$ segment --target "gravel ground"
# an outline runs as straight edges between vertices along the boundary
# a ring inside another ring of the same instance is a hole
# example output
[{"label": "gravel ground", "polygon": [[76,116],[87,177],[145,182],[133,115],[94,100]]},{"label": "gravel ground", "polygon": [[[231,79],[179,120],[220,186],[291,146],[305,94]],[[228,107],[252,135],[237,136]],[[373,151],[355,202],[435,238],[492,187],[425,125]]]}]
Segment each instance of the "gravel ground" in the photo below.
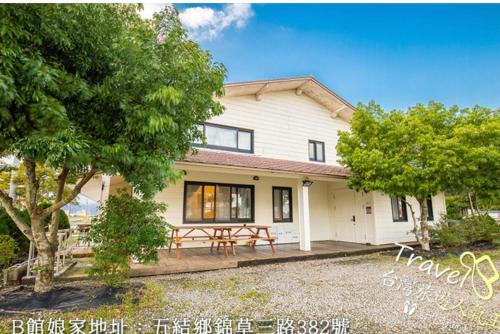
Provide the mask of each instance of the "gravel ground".
[{"label": "gravel ground", "polygon": [[[482,303],[474,294],[469,279],[462,288],[446,283],[446,276],[438,279],[418,270],[418,264],[408,267],[401,263],[394,263],[394,257],[387,255],[369,255],[359,257],[299,262],[270,265],[150,278],[159,283],[165,290],[165,306],[163,312],[154,316],[170,319],[174,317],[194,319],[200,317],[217,318],[226,316],[234,319],[245,317],[256,320],[281,318],[325,320],[347,318],[350,322],[350,333],[500,333],[490,326],[482,326],[462,315],[459,309],[445,311],[439,308],[434,296],[450,293],[447,297],[454,304],[463,299],[463,310],[469,316],[479,306],[485,311],[480,320],[484,323],[491,323],[496,313],[500,311],[499,280],[494,286],[496,292],[491,300]],[[405,281],[398,291],[399,282],[389,288],[390,279],[384,285],[384,274],[392,271]],[[432,290],[430,300],[417,293],[430,284]],[[404,312],[405,302],[410,304],[409,313],[416,307],[415,312],[410,315]],[[500,314],[496,325],[500,327]],[[496,267],[500,268],[497,260]]]}]

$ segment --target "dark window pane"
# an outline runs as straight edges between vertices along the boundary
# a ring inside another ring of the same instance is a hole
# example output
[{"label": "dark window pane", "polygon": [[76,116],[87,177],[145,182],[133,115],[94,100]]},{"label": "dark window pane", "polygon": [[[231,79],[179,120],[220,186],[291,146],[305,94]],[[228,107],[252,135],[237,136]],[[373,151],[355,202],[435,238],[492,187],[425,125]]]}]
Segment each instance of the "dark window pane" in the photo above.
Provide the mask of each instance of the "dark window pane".
[{"label": "dark window pane", "polygon": [[397,197],[391,197],[391,202],[392,210],[393,220],[396,221],[400,220],[399,211],[399,198]]},{"label": "dark window pane", "polygon": [[231,200],[231,188],[227,186],[217,186],[216,191],[216,220],[230,220]]},{"label": "dark window pane", "polygon": [[186,186],[185,215],[185,219],[189,221],[201,221],[202,197],[202,185],[195,185],[189,184]]},{"label": "dark window pane", "polygon": [[428,215],[428,220],[434,220],[434,216],[432,202],[432,197],[428,197],[427,199]]},{"label": "dark window pane", "polygon": [[290,209],[291,205],[290,200],[290,190],[288,189],[282,189],[282,207],[283,213],[282,215],[284,220],[288,220],[291,218],[290,215]]},{"label": "dark window pane", "polygon": [[274,206],[273,208],[274,220],[282,220],[282,204],[281,206],[282,200],[281,193],[280,189],[274,189],[273,192],[273,200]]},{"label": "dark window pane", "polygon": [[206,220],[213,220],[215,216],[215,186],[211,185],[205,185],[204,188],[203,212],[203,219]]},{"label": "dark window pane", "polygon": [[249,188],[238,188],[238,218],[241,219],[250,219],[251,217],[251,189]]}]

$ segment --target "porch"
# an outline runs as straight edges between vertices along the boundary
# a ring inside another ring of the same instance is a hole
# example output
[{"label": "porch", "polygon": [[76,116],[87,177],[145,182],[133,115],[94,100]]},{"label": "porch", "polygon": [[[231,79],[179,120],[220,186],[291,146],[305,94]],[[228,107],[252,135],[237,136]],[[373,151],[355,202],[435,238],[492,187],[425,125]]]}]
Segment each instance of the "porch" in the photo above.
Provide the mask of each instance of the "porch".
[{"label": "porch", "polygon": [[[209,247],[189,248],[184,249],[182,258],[177,258],[174,251],[170,252],[166,249],[159,250],[159,262],[152,264],[133,264],[131,276],[137,277],[206,271],[276,263],[343,257],[369,254],[398,248],[394,244],[382,245],[367,245],[363,244],[328,240],[329,241],[315,241],[311,243],[311,251],[300,251],[298,243],[282,244],[276,245],[276,253],[272,253],[271,247],[264,245],[253,248],[245,246],[237,246],[236,256],[224,256],[223,250],[211,252]],[[85,279],[85,270],[90,264],[90,258],[80,259],[77,265],[69,270],[58,279],[63,281]]]}]

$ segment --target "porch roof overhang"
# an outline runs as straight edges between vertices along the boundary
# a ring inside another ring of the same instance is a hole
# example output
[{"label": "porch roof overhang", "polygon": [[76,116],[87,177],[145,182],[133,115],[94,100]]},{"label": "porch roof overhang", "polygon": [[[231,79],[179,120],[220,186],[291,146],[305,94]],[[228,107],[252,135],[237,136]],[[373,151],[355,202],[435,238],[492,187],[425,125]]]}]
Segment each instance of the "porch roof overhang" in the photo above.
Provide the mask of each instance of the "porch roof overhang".
[{"label": "porch roof overhang", "polygon": [[225,152],[206,149],[198,149],[197,152],[189,152],[186,158],[178,162],[180,164],[212,166],[229,167],[243,169],[258,170],[266,172],[275,172],[311,176],[315,176],[331,178],[347,178],[350,174],[349,170],[343,167],[316,163],[312,163],[263,157],[247,154]]}]

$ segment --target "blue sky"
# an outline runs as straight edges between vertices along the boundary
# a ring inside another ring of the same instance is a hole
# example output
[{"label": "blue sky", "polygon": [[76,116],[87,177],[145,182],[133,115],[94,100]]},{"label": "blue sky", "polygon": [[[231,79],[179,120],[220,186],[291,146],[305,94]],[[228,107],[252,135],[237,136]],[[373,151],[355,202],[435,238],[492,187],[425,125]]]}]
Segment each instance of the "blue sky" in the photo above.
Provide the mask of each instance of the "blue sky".
[{"label": "blue sky", "polygon": [[478,104],[494,108],[500,107],[500,5],[413,5],[319,4],[315,5],[295,4],[215,5],[203,4],[178,5],[182,21],[196,40],[211,52],[215,60],[224,63],[228,70],[227,82],[312,75],[352,103],[367,102],[373,99],[388,109],[405,108],[418,102],[433,100],[464,106]]}]

